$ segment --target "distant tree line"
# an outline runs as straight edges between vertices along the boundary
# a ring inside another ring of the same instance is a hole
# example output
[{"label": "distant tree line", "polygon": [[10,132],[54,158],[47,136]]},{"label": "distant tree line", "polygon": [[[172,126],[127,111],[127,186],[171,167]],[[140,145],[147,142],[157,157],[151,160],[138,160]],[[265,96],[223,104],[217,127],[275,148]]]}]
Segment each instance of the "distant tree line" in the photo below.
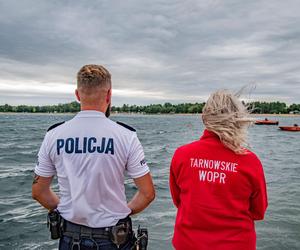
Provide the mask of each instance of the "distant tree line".
[{"label": "distant tree line", "polygon": [[276,101],[278,102],[253,102],[249,104],[248,105],[251,111],[251,113],[266,114],[280,114],[295,113],[299,113],[300,111],[300,104],[292,104],[288,106],[286,103],[280,102]]},{"label": "distant tree line", "polygon": [[188,103],[178,104],[174,105],[168,102],[164,104],[154,104],[143,106],[131,105],[127,105],[125,104],[121,107],[112,107],[112,112],[116,112],[135,113],[158,114],[162,114],[189,113],[201,113],[205,103]]},{"label": "distant tree line", "polygon": [[[164,104],[154,104],[142,106],[134,105],[130,105],[124,104],[123,106],[119,107],[112,106],[112,112],[123,113],[132,113],[155,114],[169,114],[188,113],[192,114],[197,113],[201,113],[205,103],[192,103],[172,104],[168,102]],[[31,106],[25,105],[13,106],[6,104],[0,106],[0,112],[35,113],[74,113],[80,111],[80,104],[76,102],[70,102],[72,103],[54,105],[38,106]],[[251,112],[251,113],[262,114],[276,114],[299,113],[300,111],[300,104],[292,104],[288,106],[287,104],[280,102],[254,102],[246,104]]]},{"label": "distant tree line", "polygon": [[11,106],[7,104],[0,106],[0,112],[11,112],[24,113],[22,112],[31,113],[65,113],[72,112],[70,113],[78,112],[80,109],[80,104],[76,102],[70,102],[72,103],[54,105],[38,106],[18,105],[20,106]]}]

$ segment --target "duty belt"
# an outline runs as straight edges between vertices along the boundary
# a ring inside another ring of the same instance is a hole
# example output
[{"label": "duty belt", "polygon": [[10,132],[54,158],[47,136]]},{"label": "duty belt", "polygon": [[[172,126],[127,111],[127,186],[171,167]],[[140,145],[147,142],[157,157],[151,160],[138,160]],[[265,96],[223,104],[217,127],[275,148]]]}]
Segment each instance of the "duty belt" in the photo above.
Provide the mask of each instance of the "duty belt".
[{"label": "duty belt", "polygon": [[86,238],[103,239],[108,239],[110,238],[111,230],[112,227],[95,228],[91,228],[83,225],[80,225],[64,220],[63,233],[64,236],[68,236],[73,238],[82,237]]}]

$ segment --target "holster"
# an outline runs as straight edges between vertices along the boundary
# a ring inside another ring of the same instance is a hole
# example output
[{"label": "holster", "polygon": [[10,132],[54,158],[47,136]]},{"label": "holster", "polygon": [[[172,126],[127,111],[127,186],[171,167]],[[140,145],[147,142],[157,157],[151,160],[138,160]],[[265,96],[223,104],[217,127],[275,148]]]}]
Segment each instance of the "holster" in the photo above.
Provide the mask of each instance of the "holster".
[{"label": "holster", "polygon": [[137,250],[146,250],[148,245],[148,230],[145,228],[140,228],[140,227],[139,225],[137,232],[136,249]]},{"label": "holster", "polygon": [[47,225],[50,231],[51,235],[51,239],[59,239],[62,235],[63,220],[58,211],[59,210],[52,210],[54,211],[49,211],[47,219]]}]

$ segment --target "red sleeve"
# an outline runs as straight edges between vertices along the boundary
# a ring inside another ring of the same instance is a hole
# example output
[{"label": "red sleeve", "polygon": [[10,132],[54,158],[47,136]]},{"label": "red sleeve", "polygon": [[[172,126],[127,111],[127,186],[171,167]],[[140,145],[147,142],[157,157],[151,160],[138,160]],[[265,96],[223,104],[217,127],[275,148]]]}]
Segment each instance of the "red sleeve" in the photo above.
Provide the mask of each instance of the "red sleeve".
[{"label": "red sleeve", "polygon": [[178,168],[176,158],[176,151],[173,156],[170,168],[170,175],[169,182],[171,194],[173,201],[174,205],[177,207],[179,206],[180,202],[180,189],[178,185],[177,184],[177,178],[176,169]]},{"label": "red sleeve", "polygon": [[254,190],[250,198],[250,213],[253,220],[262,220],[264,217],[264,215],[268,205],[267,194],[265,177],[264,175],[263,168],[259,160],[257,158],[258,164],[258,169],[254,183]]}]

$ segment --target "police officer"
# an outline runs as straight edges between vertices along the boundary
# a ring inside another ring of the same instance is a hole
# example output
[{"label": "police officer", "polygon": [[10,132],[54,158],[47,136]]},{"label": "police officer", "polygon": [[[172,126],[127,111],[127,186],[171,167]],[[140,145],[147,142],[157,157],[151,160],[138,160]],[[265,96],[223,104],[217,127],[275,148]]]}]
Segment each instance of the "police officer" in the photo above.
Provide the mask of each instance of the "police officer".
[{"label": "police officer", "polygon": [[[134,129],[124,124],[114,122],[108,118],[112,96],[111,75],[102,65],[84,65],[77,74],[77,88],[75,92],[77,98],[81,104],[81,111],[71,120],[53,125],[48,129],[38,154],[38,162],[35,168],[35,174],[32,187],[32,196],[43,206],[51,211],[58,210],[62,219],[61,226],[62,230],[58,249],[70,249],[76,247],[81,249],[132,249],[133,245],[130,215],[138,213],[145,209],[155,197],[155,191],[149,169],[145,161],[143,149]],[[125,173],[134,180],[137,190],[133,198],[127,203],[125,194],[124,179]],[[50,186],[54,175],[58,177],[59,196],[51,190]]]}]

